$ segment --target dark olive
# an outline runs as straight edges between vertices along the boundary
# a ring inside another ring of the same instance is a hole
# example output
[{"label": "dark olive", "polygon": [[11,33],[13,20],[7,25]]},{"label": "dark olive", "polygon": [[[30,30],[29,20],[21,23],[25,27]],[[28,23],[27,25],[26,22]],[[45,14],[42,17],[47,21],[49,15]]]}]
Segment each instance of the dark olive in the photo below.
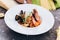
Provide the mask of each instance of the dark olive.
[{"label": "dark olive", "polygon": [[22,11],[21,9],[20,14],[23,14],[23,10]]},{"label": "dark olive", "polygon": [[23,22],[23,20],[20,16],[19,19],[22,24]]},{"label": "dark olive", "polygon": [[21,16],[16,15],[15,18],[16,21],[18,21],[20,17]]},{"label": "dark olive", "polygon": [[26,26],[29,27],[31,26]]}]

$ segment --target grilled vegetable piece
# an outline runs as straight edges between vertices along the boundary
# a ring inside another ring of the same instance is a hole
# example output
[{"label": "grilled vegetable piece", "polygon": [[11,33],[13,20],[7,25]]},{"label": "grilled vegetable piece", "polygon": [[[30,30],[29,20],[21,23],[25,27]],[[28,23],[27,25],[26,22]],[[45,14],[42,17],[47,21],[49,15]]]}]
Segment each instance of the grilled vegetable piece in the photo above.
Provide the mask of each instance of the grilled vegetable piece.
[{"label": "grilled vegetable piece", "polygon": [[25,1],[29,4],[32,4],[32,0],[27,0]]},{"label": "grilled vegetable piece", "polygon": [[17,3],[22,4],[24,3],[24,0],[15,0]]},{"label": "grilled vegetable piece", "polygon": [[[20,0],[14,0],[18,3],[21,4],[25,3],[24,1],[25,0]],[[27,4],[28,2],[28,4],[32,4],[32,0],[26,0],[25,1],[26,1]]]},{"label": "grilled vegetable piece", "polygon": [[54,3],[53,0],[49,0],[50,5],[52,10],[55,10],[56,8]]},{"label": "grilled vegetable piece", "polygon": [[4,18],[4,13],[0,13],[0,19]]},{"label": "grilled vegetable piece", "polygon": [[51,6],[50,5],[49,0],[40,0],[40,5],[45,8],[49,10],[51,10]]}]

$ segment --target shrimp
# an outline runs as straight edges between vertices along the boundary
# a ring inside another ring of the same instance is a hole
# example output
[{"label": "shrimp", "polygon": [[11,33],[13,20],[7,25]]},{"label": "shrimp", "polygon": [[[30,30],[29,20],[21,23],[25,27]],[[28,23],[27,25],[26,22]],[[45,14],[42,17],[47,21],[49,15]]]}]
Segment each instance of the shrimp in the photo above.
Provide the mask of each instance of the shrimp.
[{"label": "shrimp", "polygon": [[40,22],[35,20],[33,16],[32,19],[32,23],[33,23],[35,27],[39,25],[40,23]]},{"label": "shrimp", "polygon": [[40,20],[40,15],[39,17],[38,12],[35,8],[33,11],[35,13],[33,13],[37,22],[38,21]]},{"label": "shrimp", "polygon": [[39,16],[37,11],[34,9],[33,12],[34,18],[32,15],[32,21],[34,25],[35,26],[36,26],[40,25],[41,21],[40,16]]}]

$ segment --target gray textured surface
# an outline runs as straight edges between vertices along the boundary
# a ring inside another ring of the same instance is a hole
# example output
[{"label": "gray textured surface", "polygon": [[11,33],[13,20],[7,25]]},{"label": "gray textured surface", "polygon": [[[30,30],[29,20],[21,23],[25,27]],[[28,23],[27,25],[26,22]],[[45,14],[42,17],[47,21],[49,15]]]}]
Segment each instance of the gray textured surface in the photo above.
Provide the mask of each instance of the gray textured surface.
[{"label": "gray textured surface", "polygon": [[[54,11],[51,11],[55,18],[55,23],[52,29],[45,33],[40,35],[30,36],[19,34],[15,32],[8,28],[4,21],[4,19],[0,19],[0,40],[56,40],[56,36],[57,38],[55,30],[57,29],[60,23],[60,9],[58,9]],[[5,13],[7,11],[5,10],[4,9],[0,7],[0,12],[1,12]]]}]

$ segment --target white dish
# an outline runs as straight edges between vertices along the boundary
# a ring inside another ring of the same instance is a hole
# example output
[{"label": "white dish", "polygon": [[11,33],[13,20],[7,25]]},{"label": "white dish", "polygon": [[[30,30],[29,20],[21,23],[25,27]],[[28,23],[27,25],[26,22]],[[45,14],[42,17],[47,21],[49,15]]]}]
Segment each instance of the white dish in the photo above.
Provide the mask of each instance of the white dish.
[{"label": "white dish", "polygon": [[[27,35],[36,35],[44,33],[48,31],[53,27],[54,23],[54,18],[51,12],[47,10],[46,9],[36,5],[30,4],[20,4],[22,5],[18,5],[10,9],[6,12],[4,20],[5,20],[5,22],[9,28],[15,31],[16,32]],[[19,22],[15,21],[15,18],[16,14],[17,14],[21,11],[19,10],[30,11],[33,9],[39,10],[38,11],[40,16],[42,20],[41,26],[40,24],[38,27],[31,28],[23,27],[19,24],[17,23]]]}]

